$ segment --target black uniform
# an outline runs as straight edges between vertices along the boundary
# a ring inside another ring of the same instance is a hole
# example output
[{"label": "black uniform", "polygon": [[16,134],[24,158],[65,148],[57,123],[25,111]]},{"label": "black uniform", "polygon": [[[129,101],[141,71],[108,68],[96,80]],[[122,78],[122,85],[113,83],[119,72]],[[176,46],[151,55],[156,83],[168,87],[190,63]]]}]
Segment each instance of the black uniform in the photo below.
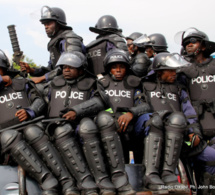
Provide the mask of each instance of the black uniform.
[{"label": "black uniform", "polygon": [[100,35],[95,38],[97,39],[93,41],[86,46],[87,52],[87,56],[89,65],[89,69],[92,73],[96,75],[99,74],[104,73],[103,60],[107,52],[112,49],[115,48],[121,49],[125,51],[128,51],[127,46],[122,34],[121,35],[122,30],[120,29],[119,28],[116,20],[113,16],[109,15],[105,15],[101,17],[100,17],[95,27],[90,27],[89,30]]},{"label": "black uniform", "polygon": [[[69,80],[64,79],[63,74],[54,78],[50,84],[44,89],[46,99],[48,102],[48,107],[47,120],[32,127],[30,127],[25,131],[25,135],[30,143],[31,143],[32,147],[36,148],[40,155],[44,158],[46,162],[55,174],[59,179],[62,185],[64,185],[66,190],[65,178],[69,176],[69,173],[63,168],[65,163],[68,169],[75,179],[76,179],[79,190],[83,193],[90,194],[96,194],[96,186],[93,180],[89,171],[81,150],[74,134],[74,132],[79,122],[71,123],[67,121],[58,121],[62,114],[68,112],[72,106],[76,105],[89,99],[91,94],[90,93],[94,86],[96,80],[82,76],[77,79]],[[50,141],[50,139],[54,141],[54,144],[58,150],[57,151]],[[45,127],[48,135],[44,134]],[[61,155],[61,158],[57,152],[59,151]],[[60,161],[62,156],[64,162]],[[60,171],[58,167],[62,167]],[[31,132],[34,131],[34,134]]]},{"label": "black uniform", "polygon": [[[178,82],[172,83],[161,81],[157,76],[158,72],[148,76],[148,79],[143,80],[143,95],[145,98],[146,103],[150,105],[152,112],[151,116],[145,124],[144,157],[143,164],[145,165],[146,169],[144,177],[144,185],[152,191],[159,191],[165,193],[165,190],[186,192],[186,187],[178,183],[178,180],[175,171],[179,158],[184,139],[185,132],[188,123],[197,125],[195,117],[195,112],[189,101],[189,97],[184,87]],[[152,65],[152,67],[155,71],[165,69],[175,69],[180,64],[174,65],[178,62],[179,54],[175,59],[175,54],[161,53],[156,55]],[[161,186],[170,186],[166,189]],[[180,187],[174,188],[175,185]],[[193,118],[193,120],[186,118]]]},{"label": "black uniform", "polygon": [[[107,178],[108,176],[105,167],[104,159],[108,158],[108,164],[112,181],[119,195],[120,194],[132,194],[136,193],[132,189],[128,181],[126,172],[125,171],[123,151],[119,135],[118,136],[117,130],[119,127],[117,120],[124,112],[131,112],[135,119],[140,115],[148,111],[148,107],[145,107],[145,104],[137,106],[135,103],[135,89],[140,85],[140,79],[133,75],[129,80],[127,76],[122,80],[117,80],[113,75],[107,74],[103,76],[101,74],[97,82],[97,95],[83,104],[77,105],[72,108],[79,116],[80,114],[83,118],[80,123],[80,129],[79,133],[84,142],[84,152],[97,183],[101,183],[103,178]],[[117,49],[112,49],[107,54],[104,61],[105,67],[114,62],[119,63],[126,63],[129,67],[129,59],[124,51]],[[98,114],[96,118],[96,124],[90,117],[93,112],[87,111],[94,104],[94,110],[96,110]],[[104,150],[105,152],[103,157],[102,151]],[[103,109],[108,109],[105,111],[100,111]],[[103,148],[99,148],[101,144]],[[92,157],[96,155],[96,159]]]},{"label": "black uniform", "polygon": [[[2,152],[5,153],[10,152],[11,155],[18,164],[41,185],[44,194],[49,193],[54,195],[58,194],[57,189],[58,183],[52,174],[45,165],[40,159],[32,148],[23,140],[22,135],[20,131],[15,130],[16,125],[20,124],[19,118],[15,117],[15,113],[20,109],[25,109],[28,113],[31,119],[32,119],[38,116],[44,111],[45,103],[39,95],[33,86],[33,84],[29,82],[30,81],[20,77],[12,80],[12,85],[5,87],[3,82],[0,82],[1,89],[0,92],[0,97],[1,101],[0,103],[1,111],[0,109],[1,114],[0,129],[11,127],[11,129],[4,131],[1,135],[1,142]],[[21,125],[23,130],[26,128],[25,125]]]},{"label": "black uniform", "polygon": [[[214,84],[215,64],[215,60],[210,56],[215,50],[215,43],[209,40],[208,36],[203,32],[195,28],[190,28],[185,31],[183,31],[181,43],[184,49],[183,55],[191,62],[192,62],[192,66],[189,68],[185,68],[181,70],[188,78],[188,88],[190,95],[191,101],[197,113],[201,128],[203,137],[200,137],[201,139],[200,145],[195,151],[191,152],[190,156],[194,155],[194,165],[197,165],[196,173],[197,179],[197,183],[203,186],[206,186],[206,188],[198,189],[198,193],[203,194],[207,194],[214,193],[214,190],[210,188],[210,184],[214,185],[215,165],[214,163],[215,159],[214,141],[215,137],[214,120],[215,120],[214,115],[215,111],[214,110]],[[190,46],[191,50],[188,49]]]},{"label": "black uniform", "polygon": [[41,17],[40,21],[43,25],[44,22],[51,21],[55,21],[59,28],[53,33],[55,34],[50,37],[51,38],[48,44],[47,48],[50,53],[50,58],[49,62],[48,67],[43,67],[35,70],[32,76],[41,76],[45,74],[46,74],[46,81],[51,80],[57,75],[61,73],[60,69],[56,69],[56,64],[62,52],[67,51],[73,52],[74,51],[81,52],[85,54],[85,46],[83,45],[83,41],[82,37],[78,36],[73,30],[71,26],[67,26],[66,20],[66,16],[63,10],[59,8],[55,7],[53,7],[43,6],[41,10]]}]

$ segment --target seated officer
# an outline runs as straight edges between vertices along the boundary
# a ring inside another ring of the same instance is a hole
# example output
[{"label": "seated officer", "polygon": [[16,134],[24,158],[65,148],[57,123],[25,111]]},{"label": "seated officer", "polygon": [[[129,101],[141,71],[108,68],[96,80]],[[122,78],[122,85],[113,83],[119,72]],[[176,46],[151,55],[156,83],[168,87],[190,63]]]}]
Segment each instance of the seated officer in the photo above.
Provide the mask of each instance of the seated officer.
[{"label": "seated officer", "polygon": [[[89,99],[94,88],[95,84],[95,80],[89,77],[85,74],[84,67],[86,64],[86,58],[81,52],[63,52],[56,64],[62,69],[63,74],[54,78],[48,86],[44,89],[45,99],[48,105],[47,119],[40,122],[42,122],[29,127],[30,128],[25,129],[25,135],[31,146],[37,150],[37,151],[43,158],[52,170],[58,177],[61,182],[64,182],[66,172],[63,172],[62,167],[63,165],[59,159],[58,153],[50,141],[52,141],[63,158],[63,160],[69,171],[77,182],[77,185],[82,194],[91,195],[97,195],[97,187],[92,177],[82,153],[82,151],[77,141],[74,133],[80,121],[69,122],[75,117],[68,112],[71,107],[76,105]],[[70,193],[75,195],[79,193],[76,188]],[[46,129],[46,134],[44,133],[44,129]],[[111,186],[110,180],[109,182]]]},{"label": "seated officer", "polygon": [[12,78],[19,72],[10,71],[9,68],[10,66],[9,61],[3,51],[0,50],[0,116],[0,130],[6,129],[1,134],[1,152],[4,154],[10,154],[17,163],[31,176],[39,183],[43,191],[42,195],[57,195],[58,182],[39,157],[35,152],[24,140],[21,132],[14,129],[18,126],[22,131],[25,127],[24,122],[30,122],[30,120],[41,115],[45,107],[45,103],[35,89],[34,84],[28,80],[22,77]]},{"label": "seated officer", "polygon": [[[125,170],[123,152],[125,145],[121,145],[120,137],[124,137],[124,134],[128,134],[128,131],[132,131],[134,121],[142,114],[148,112],[149,107],[146,103],[138,104],[140,102],[139,98],[134,96],[139,92],[138,87],[140,83],[140,79],[134,75],[130,80],[128,79],[129,63],[128,54],[122,50],[117,49],[113,49],[106,54],[104,62],[105,75],[99,75],[97,86],[97,94],[91,99],[81,104],[75,106],[71,108],[71,112],[74,112],[77,118],[83,118],[80,123],[80,128],[79,133],[83,141],[84,152],[90,168],[98,185],[103,179],[108,177],[107,173],[110,172],[111,179],[116,189],[117,194],[124,195],[131,195],[135,194],[130,185]],[[91,116],[97,112],[96,125],[93,120],[87,117]],[[108,172],[105,170],[106,164],[103,159],[107,159],[107,163],[109,170]],[[101,109],[100,103],[108,110],[99,112]],[[88,109],[92,107],[95,109]]]},{"label": "seated officer", "polygon": [[[152,66],[154,74],[148,75],[148,79],[143,80],[143,93],[145,97],[145,100],[151,107],[154,112],[145,116],[145,126],[144,132],[145,136],[144,143],[144,158],[143,163],[145,167],[144,183],[145,187],[156,193],[163,194],[178,191],[182,193],[189,191],[188,187],[179,183],[178,182],[175,172],[179,158],[184,137],[188,124],[192,124],[192,128],[189,128],[188,134],[192,134],[194,130],[200,134],[198,127],[197,119],[194,117],[196,113],[189,100],[189,97],[184,87],[178,82],[177,78],[176,69],[183,66],[190,64],[177,54],[161,53],[155,56]],[[200,140],[195,141],[194,146],[198,145]],[[138,122],[143,123],[144,121],[140,121]]]}]

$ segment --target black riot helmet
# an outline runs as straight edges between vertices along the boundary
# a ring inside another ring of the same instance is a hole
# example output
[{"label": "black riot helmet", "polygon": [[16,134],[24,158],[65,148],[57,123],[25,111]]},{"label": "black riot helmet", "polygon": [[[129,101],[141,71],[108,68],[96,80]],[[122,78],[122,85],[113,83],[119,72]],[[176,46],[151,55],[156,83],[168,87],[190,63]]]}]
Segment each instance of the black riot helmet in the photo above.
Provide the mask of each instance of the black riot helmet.
[{"label": "black riot helmet", "polygon": [[62,26],[65,27],[72,28],[67,26],[67,25],[65,12],[60,8],[54,7],[43,6],[41,10],[41,17],[40,22],[42,23],[48,20],[53,20],[55,21]]},{"label": "black riot helmet", "polygon": [[152,34],[148,36],[150,40],[151,41],[144,46],[152,46],[153,49],[156,53],[163,52],[167,51],[168,46],[166,41],[166,37],[165,39],[164,35],[158,33]]},{"label": "black riot helmet", "polygon": [[127,41],[129,39],[134,41],[135,40],[144,34],[140,33],[141,32],[133,32],[133,33],[126,37],[125,38]]},{"label": "black riot helmet", "polygon": [[83,53],[76,51],[71,52],[67,51],[65,52],[63,52],[60,57],[58,61],[57,62],[56,66],[60,66],[62,68],[63,65],[67,65],[73,67],[73,68],[77,68],[86,67],[87,66],[87,62],[86,58]]},{"label": "black riot helmet", "polygon": [[112,15],[103,15],[105,16],[100,17],[95,26],[96,27],[91,27],[89,28],[90,30],[91,31],[98,34],[113,33],[118,33],[120,36],[122,31],[118,26],[117,21]]},{"label": "black riot helmet", "polygon": [[0,50],[0,67],[4,69],[5,70],[5,74],[12,76],[10,77],[15,77],[16,75],[20,73],[21,72],[15,69],[11,66],[10,65],[9,59],[8,58],[2,50]]},{"label": "black riot helmet", "polygon": [[114,63],[122,63],[126,65],[127,69],[129,69],[130,68],[129,57],[128,53],[123,50],[116,48],[109,50],[106,55],[103,61],[104,68],[106,73],[109,73],[111,65]]},{"label": "black riot helmet", "polygon": [[0,67],[6,69],[4,70],[8,70],[10,66],[10,64],[8,59],[4,52],[1,50],[0,51]]},{"label": "black riot helmet", "polygon": [[187,30],[183,32],[182,37],[182,43],[181,43],[183,47],[186,47],[187,42],[188,43],[187,41],[192,38],[195,38],[200,41],[209,41],[209,39],[207,35],[203,32],[198,30],[199,29],[194,28],[191,28],[187,29]]},{"label": "black riot helmet", "polygon": [[164,53],[160,53],[155,56],[152,65],[152,70],[157,71],[157,70],[172,69],[176,69],[189,66],[191,64],[187,61],[181,56],[177,53],[168,53],[162,52]]},{"label": "black riot helmet", "polygon": [[[184,49],[185,48],[187,47],[185,46],[191,42],[194,43],[197,41],[200,41],[200,46],[194,53],[190,54],[189,55],[189,56],[194,55],[194,56],[198,54],[200,52],[200,48],[202,44],[203,45],[207,48],[202,52],[207,56],[208,56],[214,52],[215,52],[215,43],[210,41],[209,40],[208,36],[203,32],[197,29],[197,28],[192,27],[190,28],[186,29],[188,30],[178,32],[175,36],[175,39],[176,43],[180,43]],[[185,55],[187,55],[186,52]]]},{"label": "black riot helmet", "polygon": [[166,37],[165,39],[164,35],[157,33],[153,34],[152,34],[148,36],[145,34],[136,39],[136,40],[132,43],[138,47],[143,48],[147,46],[151,46],[153,50],[157,53],[162,52],[167,52],[168,44],[167,46]]}]

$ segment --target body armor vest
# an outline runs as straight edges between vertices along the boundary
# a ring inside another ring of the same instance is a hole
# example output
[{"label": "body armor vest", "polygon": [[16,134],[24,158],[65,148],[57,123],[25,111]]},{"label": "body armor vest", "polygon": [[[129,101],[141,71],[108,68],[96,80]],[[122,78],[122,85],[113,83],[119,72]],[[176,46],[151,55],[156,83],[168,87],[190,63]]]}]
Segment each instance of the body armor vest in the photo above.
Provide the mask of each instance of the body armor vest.
[{"label": "body armor vest", "polygon": [[115,34],[111,34],[111,35],[104,36],[97,39],[86,46],[87,50],[87,57],[89,65],[89,69],[92,73],[96,75],[99,74],[104,73],[103,60],[107,52],[107,47],[106,49],[107,43],[107,42],[111,42],[117,48],[122,49],[127,51],[127,47],[125,41],[119,36]]},{"label": "body armor vest", "polygon": [[154,111],[168,111],[172,112],[177,111],[181,111],[181,107],[179,93],[179,89],[177,85],[173,84],[160,84],[160,88],[158,84],[159,83],[149,82],[144,82],[143,85],[143,89],[145,93],[147,102],[151,107],[153,110]]},{"label": "body armor vest", "polygon": [[103,61],[104,58],[106,54],[106,46],[107,42],[105,41],[101,42],[97,43],[99,44],[93,46],[87,50],[87,57],[89,65],[89,69],[92,73],[96,75],[104,72]]},{"label": "body armor vest", "polygon": [[190,97],[193,105],[196,111],[199,116],[199,120],[202,127],[203,133],[203,135],[208,137],[215,136],[215,130],[214,126],[215,118],[214,116],[215,112],[215,59],[211,59],[206,62],[202,64],[200,65],[202,66],[196,65],[196,67],[198,72],[198,76],[193,78],[191,77],[189,81],[189,87]]},{"label": "body armor vest", "polygon": [[[27,94],[25,90],[25,79],[13,79],[12,81],[12,85],[7,87],[6,87],[0,91],[0,116],[1,114],[0,121],[0,125],[9,121],[11,121],[15,118],[15,113],[19,110],[17,109],[25,108],[29,106],[30,106],[30,102],[28,99]],[[16,122],[17,120],[16,124],[20,123],[19,122],[17,119]],[[11,125],[15,125],[15,123],[13,123],[11,122]]]},{"label": "body armor vest", "polygon": [[61,114],[60,111],[65,109],[66,108],[70,108],[78,104],[82,103],[90,98],[90,90],[95,82],[95,80],[91,78],[83,78],[83,79],[79,81],[75,81],[71,84],[70,84],[64,79],[62,75],[58,77],[57,77],[52,81],[51,86],[51,99],[49,105],[49,118],[57,118]]},{"label": "body armor vest", "polygon": [[103,85],[105,89],[105,93],[108,94],[110,103],[111,103],[113,112],[115,113],[117,110],[117,108],[119,112],[126,111],[127,108],[130,108],[134,106],[134,100],[135,88],[128,85],[127,80],[125,79],[122,81],[115,81],[112,79],[111,79],[109,75],[105,75],[107,76],[104,76],[105,82],[105,84]]},{"label": "body armor vest", "polygon": [[209,63],[203,66],[196,66],[196,67],[198,71],[198,76],[194,78],[191,78],[189,84],[189,88],[191,101],[205,100],[214,99],[215,97],[215,89],[214,91],[215,85],[215,60],[213,60]]},{"label": "body armor vest", "polygon": [[[81,44],[82,40],[82,38],[77,35],[71,30],[64,30],[66,31],[61,31],[56,37],[52,38],[48,44],[48,51],[50,52],[51,68],[52,70],[55,69],[55,66],[62,52],[60,49],[60,42],[63,40],[65,40],[65,48],[63,49],[67,50],[67,48],[70,48],[70,45],[74,44],[74,48],[75,47],[77,51],[82,52]],[[80,41],[80,44],[77,44],[77,40]],[[71,40],[67,41],[68,39],[72,39]],[[71,41],[74,40],[76,41]]]}]

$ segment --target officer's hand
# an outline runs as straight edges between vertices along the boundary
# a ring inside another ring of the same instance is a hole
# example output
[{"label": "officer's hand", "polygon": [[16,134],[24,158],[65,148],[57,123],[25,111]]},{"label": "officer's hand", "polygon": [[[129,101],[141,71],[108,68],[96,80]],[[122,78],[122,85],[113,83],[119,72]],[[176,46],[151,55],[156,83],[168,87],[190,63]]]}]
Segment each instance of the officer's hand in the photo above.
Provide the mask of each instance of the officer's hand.
[{"label": "officer's hand", "polygon": [[5,86],[10,86],[12,83],[12,79],[7,75],[3,76],[2,75],[2,79],[5,84]]},{"label": "officer's hand", "polygon": [[38,84],[36,83],[41,83],[42,82],[46,79],[45,76],[46,75],[39,77],[32,77],[31,79],[34,83]]},{"label": "officer's hand", "polygon": [[28,114],[25,109],[21,109],[17,111],[15,115],[17,117],[18,117],[20,122],[27,120],[29,115]]},{"label": "officer's hand", "polygon": [[127,112],[127,113],[122,115],[118,118],[118,122],[119,126],[120,127],[119,132],[125,132],[127,128],[128,125],[133,118],[133,114],[131,112]]},{"label": "officer's hand", "polygon": [[21,72],[22,71],[26,71],[28,73],[33,73],[34,71],[34,69],[30,67],[28,63],[24,62],[19,61],[21,62],[19,62]]},{"label": "officer's hand", "polygon": [[200,139],[198,135],[193,133],[188,135],[189,136],[189,140],[192,144],[192,148],[193,147],[197,146],[200,142]]},{"label": "officer's hand", "polygon": [[64,118],[67,120],[75,120],[76,118],[76,112],[72,111],[70,111],[68,112],[61,117]]}]

